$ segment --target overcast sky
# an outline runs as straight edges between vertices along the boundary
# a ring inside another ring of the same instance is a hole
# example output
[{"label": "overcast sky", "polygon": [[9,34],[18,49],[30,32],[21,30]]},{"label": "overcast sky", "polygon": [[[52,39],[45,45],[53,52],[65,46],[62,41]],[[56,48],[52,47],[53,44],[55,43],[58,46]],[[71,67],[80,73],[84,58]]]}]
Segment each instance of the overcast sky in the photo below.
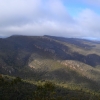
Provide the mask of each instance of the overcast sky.
[{"label": "overcast sky", "polygon": [[51,35],[55,36],[72,37],[91,38],[95,39],[96,38],[100,39],[100,0],[0,0],[0,37],[5,37],[13,35],[30,35],[34,36],[35,35]]}]

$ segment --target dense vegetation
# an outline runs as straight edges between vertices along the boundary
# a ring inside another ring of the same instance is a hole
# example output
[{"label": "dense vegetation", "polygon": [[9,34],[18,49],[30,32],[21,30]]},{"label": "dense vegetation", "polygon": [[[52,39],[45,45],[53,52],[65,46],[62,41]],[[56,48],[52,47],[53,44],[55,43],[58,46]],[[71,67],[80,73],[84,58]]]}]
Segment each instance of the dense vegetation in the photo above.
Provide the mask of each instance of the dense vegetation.
[{"label": "dense vegetation", "polygon": [[48,81],[44,82],[41,82],[37,84],[32,84],[23,80],[20,78],[19,77],[13,78],[6,76],[4,76],[0,75],[0,100],[100,100],[100,96],[99,93],[94,92],[84,91],[81,89],[73,90],[59,86]]},{"label": "dense vegetation", "polygon": [[18,71],[19,71],[19,67],[20,69],[28,65],[33,59],[32,55],[35,54],[37,54],[45,58],[45,59],[68,60],[74,60],[79,61],[92,66],[94,67],[98,65],[100,65],[100,45],[99,43],[95,43],[91,41],[89,41],[78,39],[61,38],[45,36],[38,37],[32,36],[34,37],[24,36],[11,36],[11,37],[3,39],[0,38],[0,73],[5,73],[12,74]]},{"label": "dense vegetation", "polygon": [[[4,75],[5,76],[0,75],[0,100],[100,100],[100,48],[100,44],[99,42],[89,41],[82,39],[65,38],[48,36],[32,36],[34,37],[28,36],[12,36],[4,39],[0,39],[0,73]],[[5,75],[9,75],[13,77],[6,76]]]}]

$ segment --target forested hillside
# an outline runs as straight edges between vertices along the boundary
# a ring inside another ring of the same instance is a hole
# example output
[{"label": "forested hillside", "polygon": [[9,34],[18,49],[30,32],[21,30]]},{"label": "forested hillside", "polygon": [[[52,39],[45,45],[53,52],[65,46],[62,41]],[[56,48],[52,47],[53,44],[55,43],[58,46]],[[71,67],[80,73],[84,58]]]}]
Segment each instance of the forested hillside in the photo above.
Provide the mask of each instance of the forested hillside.
[{"label": "forested hillside", "polygon": [[[1,38],[0,41],[0,70],[1,78],[0,80],[1,84],[0,91],[1,98],[0,100],[9,100],[13,97],[13,100],[38,100],[36,99],[43,100],[47,100],[48,97],[45,97],[49,94],[45,94],[46,92],[51,94],[48,95],[54,95],[49,99],[52,100],[68,100],[66,99],[75,100],[99,100],[100,84],[100,45],[99,41],[91,41],[83,39],[71,38],[66,38],[50,36],[10,36],[12,37],[5,38]],[[52,85],[55,89],[51,91],[52,90],[49,91],[48,87],[45,87],[46,83],[48,86],[48,81],[50,86]],[[11,77],[2,77],[2,75],[10,75]],[[37,97],[38,94],[41,99]],[[10,78],[12,77],[16,77],[17,78]],[[44,99],[43,99],[43,95],[45,96]],[[40,83],[38,87],[38,82]],[[12,92],[9,91],[14,91]],[[41,93],[43,92],[44,94]],[[36,97],[37,99],[34,98]]]},{"label": "forested hillside", "polygon": [[92,91],[87,90],[77,89],[75,91],[74,87],[73,89],[70,88],[69,90],[69,87],[67,88],[62,87],[57,85],[53,83],[48,81],[46,82],[37,82],[37,84],[26,82],[28,81],[22,80],[22,79],[18,77],[14,78],[14,77],[12,78],[8,76],[4,76],[0,75],[0,100],[12,100],[10,99],[15,100],[70,100],[68,99],[73,100],[100,100],[100,94]]}]

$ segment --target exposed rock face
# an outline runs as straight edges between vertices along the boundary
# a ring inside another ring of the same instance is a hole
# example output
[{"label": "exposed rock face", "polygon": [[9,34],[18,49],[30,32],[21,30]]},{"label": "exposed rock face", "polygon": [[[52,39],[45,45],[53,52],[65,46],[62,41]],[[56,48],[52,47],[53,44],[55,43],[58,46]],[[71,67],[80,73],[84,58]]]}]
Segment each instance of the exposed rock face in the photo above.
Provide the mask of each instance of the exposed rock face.
[{"label": "exposed rock face", "polygon": [[[99,49],[100,44],[95,42],[85,40],[77,39],[62,38],[58,37],[43,36],[39,37],[35,36],[36,37],[20,36],[14,36],[4,39],[0,39],[0,72],[4,73],[4,71],[10,73],[17,72],[20,68],[20,70],[29,66],[32,68],[35,68],[35,66],[33,66],[29,63],[36,60],[37,55],[33,55],[35,54],[37,54],[43,59],[61,60],[73,60],[82,62],[91,66],[94,67],[98,65],[100,65],[100,47]],[[72,66],[74,70],[75,68],[77,68]],[[76,64],[75,66],[77,66]]]}]

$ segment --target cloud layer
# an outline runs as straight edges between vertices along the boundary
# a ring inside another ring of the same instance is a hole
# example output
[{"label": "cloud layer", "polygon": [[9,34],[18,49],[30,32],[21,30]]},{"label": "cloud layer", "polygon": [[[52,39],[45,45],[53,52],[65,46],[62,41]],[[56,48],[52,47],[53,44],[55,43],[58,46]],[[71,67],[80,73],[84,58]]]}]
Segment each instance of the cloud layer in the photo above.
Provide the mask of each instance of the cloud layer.
[{"label": "cloud layer", "polygon": [[[57,36],[74,37],[91,37],[96,38],[100,37],[100,24],[99,26],[100,20],[100,15],[98,14],[94,11],[88,8],[82,9],[77,16],[72,16],[68,13],[67,6],[65,6],[64,1],[65,0],[8,0],[0,0],[0,35],[1,37],[5,37],[13,35],[53,35]],[[86,2],[87,1],[83,1],[88,4],[92,4],[94,3],[89,0]],[[96,2],[95,5],[98,5]]]}]

